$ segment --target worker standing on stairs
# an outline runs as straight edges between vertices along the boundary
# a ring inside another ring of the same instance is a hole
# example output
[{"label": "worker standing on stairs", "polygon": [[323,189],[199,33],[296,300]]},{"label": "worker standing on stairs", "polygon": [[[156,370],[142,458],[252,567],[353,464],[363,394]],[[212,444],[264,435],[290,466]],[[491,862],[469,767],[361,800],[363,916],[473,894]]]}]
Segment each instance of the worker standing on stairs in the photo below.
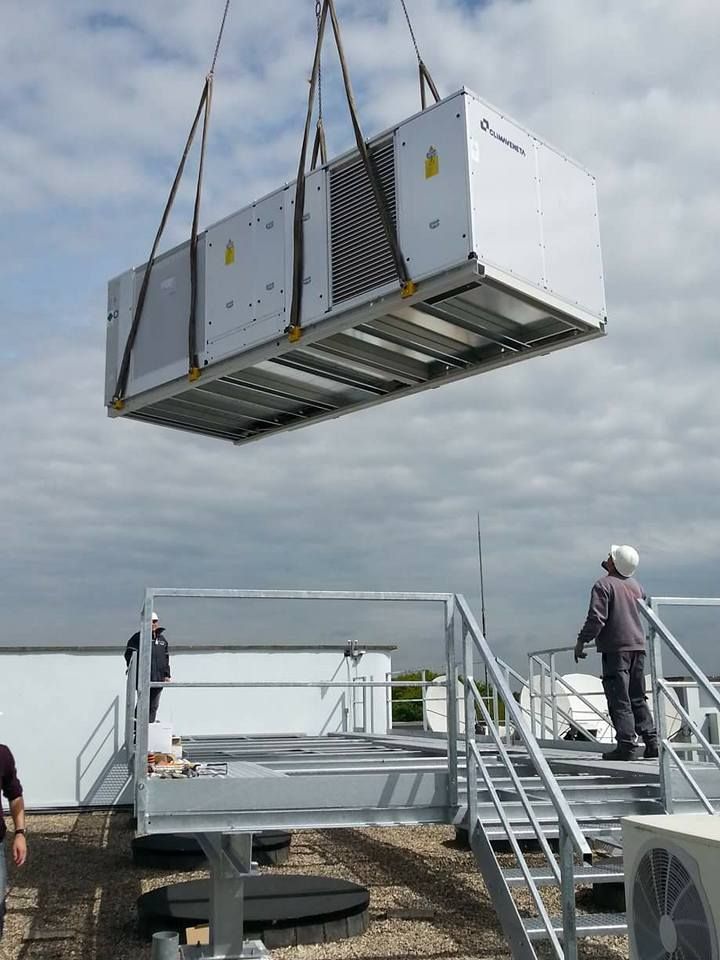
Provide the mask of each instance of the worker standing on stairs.
[{"label": "worker standing on stairs", "polygon": [[[656,728],[648,706],[645,691],[645,636],[640,617],[637,601],[645,598],[645,592],[633,575],[639,563],[639,553],[630,545],[612,545],[608,557],[601,564],[607,573],[593,585],[588,614],[575,645],[575,662],[586,658],[585,646],[594,642],[602,658],[602,680],[610,717],[616,732],[617,747],[604,755],[604,759],[625,761],[658,758],[658,742]],[[644,754],[638,742],[640,737],[645,743]]]}]

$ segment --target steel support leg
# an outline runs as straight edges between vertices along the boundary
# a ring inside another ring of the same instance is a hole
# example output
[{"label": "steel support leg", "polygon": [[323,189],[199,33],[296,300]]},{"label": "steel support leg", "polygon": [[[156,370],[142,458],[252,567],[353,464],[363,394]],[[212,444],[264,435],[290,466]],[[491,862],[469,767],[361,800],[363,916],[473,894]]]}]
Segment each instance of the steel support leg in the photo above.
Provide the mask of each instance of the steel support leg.
[{"label": "steel support leg", "polygon": [[197,838],[208,860],[211,876],[210,909],[209,916],[210,946],[189,947],[185,946],[180,949],[183,960],[245,960],[270,956],[261,941],[244,941],[243,905],[245,880],[252,873],[252,834],[196,834]]}]

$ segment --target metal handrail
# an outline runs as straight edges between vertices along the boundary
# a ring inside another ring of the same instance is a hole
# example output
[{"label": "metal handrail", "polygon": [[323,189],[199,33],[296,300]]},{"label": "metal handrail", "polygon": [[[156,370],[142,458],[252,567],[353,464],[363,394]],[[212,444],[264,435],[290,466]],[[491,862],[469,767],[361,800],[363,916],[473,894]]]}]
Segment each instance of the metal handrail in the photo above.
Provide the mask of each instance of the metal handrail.
[{"label": "metal handrail", "polygon": [[[720,598],[652,598],[648,603],[641,599],[637,601],[640,612],[649,626],[649,641],[650,661],[653,684],[653,698],[660,750],[660,779],[663,804],[666,812],[671,813],[673,809],[673,789],[671,763],[675,764],[680,773],[709,813],[717,812],[665,734],[665,717],[661,701],[663,696],[677,708],[704,747],[710,747],[709,743],[671,690],[672,685],[662,675],[662,653],[659,640],[663,641],[671,652],[693,679],[693,686],[704,692],[720,711],[720,693],[694,660],[680,644],[650,604],[702,606],[720,606]],[[712,748],[706,753],[711,757],[716,768],[720,769],[719,756]]]},{"label": "metal handrail", "polygon": [[[576,730],[584,736],[591,742],[599,743],[596,737],[568,713],[558,706],[556,708],[559,715]],[[504,670],[518,682],[530,689],[529,681],[513,668],[500,658],[497,658],[497,662]],[[527,716],[532,717],[532,712],[524,707],[520,704],[520,708]]]},{"label": "metal handrail", "polygon": [[[555,682],[560,684],[594,713],[602,723],[611,725],[611,720],[608,714],[602,711],[583,694],[578,691],[561,675],[557,674],[554,668],[554,658],[556,654],[573,651],[575,647],[565,647],[534,651],[528,655],[530,663],[536,662],[543,672],[541,676],[543,681],[546,673],[550,673],[551,681],[551,689],[550,694],[553,728],[555,734],[556,720],[555,712],[559,709],[556,705],[557,693],[555,689]],[[544,704],[547,698],[542,689],[540,695],[530,687],[531,700],[540,696]],[[544,654],[550,654],[551,658],[550,664],[540,658]],[[541,725],[545,726],[545,712],[543,708],[541,715]],[[588,734],[594,741],[598,742],[595,738]],[[531,710],[532,717],[535,711]]]},{"label": "metal handrail", "polygon": [[[471,740],[468,742],[470,753],[482,775],[487,790],[490,795],[528,888],[533,901],[544,926],[557,958],[562,959],[564,955],[551,919],[518,841],[512,829],[509,819],[481,754],[475,742]],[[550,861],[557,872],[557,866],[554,856],[550,853]],[[538,838],[544,835],[539,831]],[[511,763],[509,769],[513,769]]]},{"label": "metal handrail", "polygon": [[[468,818],[468,832],[471,840],[479,822],[477,807],[477,770],[481,773],[506,835],[510,843],[557,960],[577,960],[577,935],[575,901],[575,875],[574,850],[587,862],[593,861],[590,848],[573,813],[540,749],[539,745],[510,689],[508,679],[491,651],[479,626],[463,597],[459,594],[455,599],[463,629],[466,706],[465,743],[467,764]],[[557,935],[495,787],[490,784],[490,778],[475,740],[475,724],[469,720],[475,714],[476,706],[480,707],[504,766],[508,772],[534,831],[560,886],[562,909],[562,946]],[[527,756],[544,786],[557,815],[559,838],[559,868],[519,777],[498,730],[480,696],[472,675],[473,648],[479,653],[495,690],[505,705],[506,724],[511,720],[527,751]]]},{"label": "metal handrail", "polygon": [[[673,654],[690,673],[708,696],[713,700],[716,707],[720,710],[720,695],[715,686],[680,644],[674,636],[660,619],[654,610],[643,601],[638,599],[638,605],[642,614],[648,622],[653,630],[660,635]],[[664,599],[662,603],[668,603]],[[716,604],[720,605],[720,601]]]},{"label": "metal handrail", "polygon": [[[560,871],[548,841],[536,816],[521,780],[517,773],[507,750],[486,706],[479,695],[479,691],[473,679],[469,681],[470,687],[497,748],[500,758],[521,801],[539,843],[548,860],[551,869],[558,883],[560,882]],[[471,748],[477,752],[477,744],[471,740]]]},{"label": "metal handrail", "polygon": [[[559,820],[565,828],[577,852],[589,862],[592,858],[590,847],[561,789],[521,711],[476,621],[463,596],[457,594],[456,602],[461,618],[485,664],[492,682],[505,702],[506,716],[510,715],[516,730],[525,746],[530,760],[547,791],[557,812]],[[466,722],[466,733],[472,725]]]},{"label": "metal handrail", "polygon": [[[720,756],[704,735],[701,730],[681,703],[669,684],[663,679],[658,679],[658,685],[668,700],[680,714],[687,725],[699,740],[702,747],[702,751],[713,758],[714,763],[720,768]],[[680,745],[680,749],[685,751],[689,750],[701,752],[700,748],[692,745]],[[675,751],[679,748],[675,745]]]}]

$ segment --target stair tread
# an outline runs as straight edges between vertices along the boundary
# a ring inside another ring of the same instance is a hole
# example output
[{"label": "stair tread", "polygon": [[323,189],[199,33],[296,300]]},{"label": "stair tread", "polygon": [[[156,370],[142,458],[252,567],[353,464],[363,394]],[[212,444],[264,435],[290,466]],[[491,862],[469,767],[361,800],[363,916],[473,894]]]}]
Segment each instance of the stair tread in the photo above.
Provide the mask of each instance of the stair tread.
[{"label": "stair tread", "polygon": [[[624,874],[623,863],[613,862],[615,863],[599,863],[595,865],[576,865],[574,871],[576,882],[592,883],[613,882],[622,882]],[[530,874],[536,882],[556,883],[555,878],[549,866],[531,869]],[[503,875],[510,885],[524,883],[524,877],[522,871],[518,868],[508,868],[503,870]]]},{"label": "stair tread", "polygon": [[[624,935],[627,931],[627,921],[625,913],[582,913],[578,912],[576,916],[576,927],[578,936]],[[523,918],[522,922],[531,940],[547,939],[547,933],[541,917],[533,917],[531,918]],[[562,916],[551,916],[550,920],[556,933],[563,934]]]}]

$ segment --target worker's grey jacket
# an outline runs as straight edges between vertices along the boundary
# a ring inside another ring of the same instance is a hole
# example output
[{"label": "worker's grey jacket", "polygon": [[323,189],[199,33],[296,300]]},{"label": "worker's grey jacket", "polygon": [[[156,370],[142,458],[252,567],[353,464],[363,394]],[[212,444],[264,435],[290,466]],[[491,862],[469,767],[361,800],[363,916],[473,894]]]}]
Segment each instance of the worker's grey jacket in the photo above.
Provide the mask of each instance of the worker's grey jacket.
[{"label": "worker's grey jacket", "polygon": [[608,574],[598,580],[592,588],[588,615],[577,639],[584,644],[596,643],[597,650],[602,653],[645,651],[645,636],[636,600],[646,597],[644,591],[640,584],[633,578],[624,578],[617,574]]}]

